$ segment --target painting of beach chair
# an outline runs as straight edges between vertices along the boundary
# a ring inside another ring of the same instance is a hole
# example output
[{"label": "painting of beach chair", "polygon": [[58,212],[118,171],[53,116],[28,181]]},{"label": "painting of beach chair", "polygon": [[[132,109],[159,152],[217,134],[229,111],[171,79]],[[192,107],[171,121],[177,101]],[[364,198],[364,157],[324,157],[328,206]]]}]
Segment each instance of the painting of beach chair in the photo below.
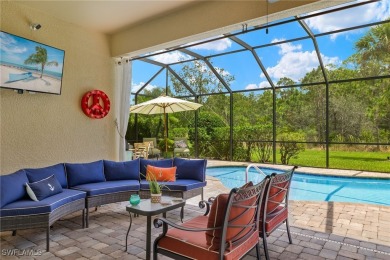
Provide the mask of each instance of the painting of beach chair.
[{"label": "painting of beach chair", "polygon": [[25,73],[17,74],[9,73],[9,79],[6,83],[14,82],[16,81],[25,80],[33,77],[32,73],[31,72],[27,72]]}]

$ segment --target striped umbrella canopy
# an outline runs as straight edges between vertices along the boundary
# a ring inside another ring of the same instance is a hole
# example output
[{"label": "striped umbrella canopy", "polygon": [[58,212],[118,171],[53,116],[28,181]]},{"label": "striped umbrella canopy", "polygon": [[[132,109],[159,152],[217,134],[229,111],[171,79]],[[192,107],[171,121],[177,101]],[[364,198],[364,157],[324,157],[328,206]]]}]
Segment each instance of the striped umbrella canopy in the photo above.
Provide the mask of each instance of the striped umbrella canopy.
[{"label": "striped umbrella canopy", "polygon": [[164,114],[164,125],[165,147],[167,153],[167,125],[166,118],[165,114],[178,112],[196,110],[203,105],[196,103],[176,98],[168,97],[170,96],[161,95],[160,97],[138,104],[130,107],[130,113],[151,114]]}]

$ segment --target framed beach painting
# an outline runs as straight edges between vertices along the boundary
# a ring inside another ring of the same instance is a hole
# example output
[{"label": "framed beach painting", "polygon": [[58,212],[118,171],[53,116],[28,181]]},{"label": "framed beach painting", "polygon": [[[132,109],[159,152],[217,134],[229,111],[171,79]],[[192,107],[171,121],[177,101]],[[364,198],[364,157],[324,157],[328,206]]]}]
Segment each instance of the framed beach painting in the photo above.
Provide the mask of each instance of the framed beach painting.
[{"label": "framed beach painting", "polygon": [[2,31],[0,31],[0,41],[1,45],[0,56],[0,64],[1,68],[0,81],[0,88],[17,89],[19,93],[25,91],[47,93],[61,95],[64,59],[65,51],[47,45],[30,40]]}]

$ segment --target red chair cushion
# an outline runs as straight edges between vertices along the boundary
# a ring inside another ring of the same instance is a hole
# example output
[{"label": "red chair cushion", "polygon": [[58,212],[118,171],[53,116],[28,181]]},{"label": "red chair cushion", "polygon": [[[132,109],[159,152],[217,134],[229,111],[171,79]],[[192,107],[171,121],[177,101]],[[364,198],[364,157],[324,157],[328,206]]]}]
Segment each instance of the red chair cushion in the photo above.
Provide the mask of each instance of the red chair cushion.
[{"label": "red chair cushion", "polygon": [[[225,216],[225,213],[227,206],[229,194],[221,194],[216,197],[213,203],[210,211],[207,226],[209,228],[222,227]],[[253,220],[255,208],[250,209],[238,207],[238,205],[232,205],[228,220],[231,225],[246,225],[250,224]],[[219,230],[206,231],[206,239],[207,245],[210,245],[209,250],[218,250],[220,247],[222,233],[222,229],[217,229]],[[227,243],[233,239],[238,239],[246,235],[250,230],[250,228],[234,227],[227,227],[226,239]],[[242,205],[248,206],[249,205],[254,205],[256,202],[256,197],[252,198],[244,201],[242,201]],[[253,186],[253,182],[249,182],[240,188],[245,188]]]},{"label": "red chair cushion", "polygon": [[287,189],[290,181],[289,180],[287,181],[275,184],[273,184],[269,191],[267,209],[267,214],[272,213],[283,201],[286,195],[287,190],[280,189],[282,188]]},{"label": "red chair cushion", "polygon": [[[210,260],[219,259],[219,252],[216,250],[211,250],[206,242],[204,238],[206,232],[195,232],[185,231],[174,228],[170,228],[167,233],[167,235],[158,241],[158,247],[191,259],[205,259]],[[255,231],[246,241],[238,246],[234,247],[229,251],[225,251],[224,256],[224,260],[232,260],[239,259],[254,247],[258,242],[258,235]],[[208,218],[207,216],[198,216],[184,223],[182,226],[194,228],[204,228],[207,226]]]},{"label": "red chair cushion", "polygon": [[147,171],[146,179],[149,180],[150,178],[151,173],[157,181],[166,182],[172,182],[176,181],[176,171],[177,167],[164,168],[156,167],[151,165],[147,165],[146,173]]},{"label": "red chair cushion", "polygon": [[[280,206],[273,212],[275,213],[267,215],[265,226],[265,232],[268,234],[272,232],[281,224],[288,218],[288,211],[286,207]],[[263,224],[261,219],[260,222],[260,227],[259,225],[260,235],[263,228]]]}]

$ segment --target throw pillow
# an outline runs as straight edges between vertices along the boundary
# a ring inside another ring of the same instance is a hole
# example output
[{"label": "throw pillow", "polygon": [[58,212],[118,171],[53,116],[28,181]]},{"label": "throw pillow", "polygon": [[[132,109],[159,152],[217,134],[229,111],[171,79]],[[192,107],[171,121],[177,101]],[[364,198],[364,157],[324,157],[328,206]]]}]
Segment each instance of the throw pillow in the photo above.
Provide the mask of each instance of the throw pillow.
[{"label": "throw pillow", "polygon": [[203,159],[192,159],[174,158],[173,165],[177,167],[178,176],[176,177],[179,179],[188,179],[197,180],[203,182],[205,181],[205,174],[207,162],[207,160]]},{"label": "throw pillow", "polygon": [[65,163],[65,165],[67,176],[68,183],[69,187],[72,187],[84,184],[90,183],[103,182],[107,180],[105,180],[103,160],[93,162],[89,163]]},{"label": "throw pillow", "polygon": [[51,176],[42,180],[36,182],[30,183],[26,183],[26,189],[28,194],[32,200],[36,201],[40,201],[46,198],[62,192],[63,191],[61,185],[55,177],[56,176],[52,175]]},{"label": "throw pillow", "polygon": [[67,182],[64,164],[60,163],[61,164],[58,164],[42,168],[29,169],[25,169],[25,171],[29,180],[29,182],[36,182],[46,178],[49,177],[54,174],[57,179],[60,183],[62,187],[63,188],[67,188]]},{"label": "throw pillow", "polygon": [[18,200],[21,199],[26,196],[26,191],[24,183],[28,182],[28,179],[24,170],[20,170],[16,172],[11,174],[5,175],[0,175],[0,207],[2,207],[8,204]]},{"label": "throw pillow", "polygon": [[150,179],[149,178],[148,176],[151,174],[154,176],[157,181],[166,182],[172,182],[176,181],[176,171],[177,167],[165,168],[156,167],[149,165],[147,167],[147,172],[146,179]]},{"label": "throw pillow", "polygon": [[188,148],[188,147],[185,141],[183,140],[176,140],[178,141],[174,141],[174,144],[175,148]]},{"label": "throw pillow", "polygon": [[[220,247],[222,232],[222,226],[224,221],[225,213],[229,198],[229,194],[219,194],[215,199],[211,207],[208,220],[207,228],[221,227],[221,229],[214,230],[210,231],[206,231],[206,242],[209,246],[209,250],[218,250]],[[251,206],[255,203],[257,198],[253,197],[254,198],[250,200],[242,201],[242,205],[233,205],[230,209],[229,217],[228,221],[230,221],[232,225],[246,225],[253,221],[252,217],[255,209],[249,209],[247,213],[245,206]],[[236,238],[243,237],[247,233],[246,228],[231,228],[227,228],[226,241],[228,241],[233,238],[238,239]],[[253,182],[249,182],[244,185],[239,189],[244,189],[253,186]],[[244,213],[244,215],[240,215]]]},{"label": "throw pillow", "polygon": [[121,162],[119,162],[104,160],[104,171],[105,177],[107,181],[124,180],[137,180],[139,179],[140,167],[139,163],[140,165],[139,159],[134,160]]},{"label": "throw pillow", "polygon": [[140,177],[141,179],[145,179],[147,166],[150,165],[157,167],[159,167],[168,168],[173,166],[173,159],[152,160],[145,159],[140,159],[140,173],[141,173]]}]

